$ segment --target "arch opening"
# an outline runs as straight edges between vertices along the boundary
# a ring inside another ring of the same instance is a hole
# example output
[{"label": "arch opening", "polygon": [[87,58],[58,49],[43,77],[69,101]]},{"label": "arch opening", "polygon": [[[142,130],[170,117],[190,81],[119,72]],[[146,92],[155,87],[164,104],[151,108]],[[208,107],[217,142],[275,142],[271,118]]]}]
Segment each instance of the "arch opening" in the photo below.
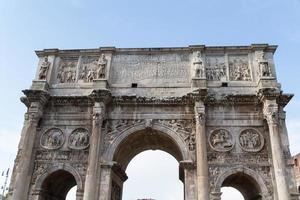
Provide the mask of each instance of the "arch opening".
[{"label": "arch opening", "polygon": [[46,177],[46,178],[43,182],[41,187],[40,200],[66,200],[67,195],[68,193],[71,189],[72,188],[77,185],[77,184],[76,180],[72,174],[64,170],[57,170]]},{"label": "arch opening", "polygon": [[242,195],[244,200],[258,200],[262,199],[261,191],[259,186],[257,182],[250,176],[249,175],[242,172],[238,172],[229,176],[223,181],[222,186],[223,187],[230,187],[234,188],[239,191]]},{"label": "arch opening", "polygon": [[[180,185],[180,180],[184,183],[184,178],[180,176],[183,170],[182,167],[178,167],[180,162],[186,158],[185,146],[180,137],[174,133],[166,132],[152,128],[145,128],[143,129],[134,131],[129,133],[117,143],[116,147],[114,151],[112,159],[114,164],[112,169],[111,182],[111,199],[122,199],[123,193],[123,184],[128,178],[125,172],[129,164],[133,158],[139,154],[148,150],[160,150],[175,158],[178,162],[176,167],[178,171],[177,176]],[[160,177],[157,177],[157,181],[163,177],[160,174]]]},{"label": "arch opening", "polygon": [[118,146],[114,154],[113,161],[117,162],[121,167],[125,171],[129,163],[132,159],[134,157],[138,154],[144,151],[149,150],[161,150],[170,154],[179,162],[183,160],[183,155],[180,149],[178,144],[168,135],[160,131],[155,130],[151,129],[147,130],[137,131],[131,134],[122,141]]}]

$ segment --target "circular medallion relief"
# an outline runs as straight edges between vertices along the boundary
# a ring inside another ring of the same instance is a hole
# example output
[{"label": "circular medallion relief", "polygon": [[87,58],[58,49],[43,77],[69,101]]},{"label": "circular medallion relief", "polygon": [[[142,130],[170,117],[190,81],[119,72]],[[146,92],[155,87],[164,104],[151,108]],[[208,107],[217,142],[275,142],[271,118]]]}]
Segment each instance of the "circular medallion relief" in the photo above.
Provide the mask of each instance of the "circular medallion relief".
[{"label": "circular medallion relief", "polygon": [[68,140],[68,144],[69,148],[74,149],[84,149],[88,147],[89,145],[89,135],[88,130],[87,130],[83,128],[77,128],[79,129],[75,129],[70,135]]},{"label": "circular medallion relief", "polygon": [[250,152],[257,152],[261,150],[263,148],[264,144],[264,137],[257,131],[253,129],[246,129],[241,132],[238,139],[239,139],[239,144],[241,148],[245,151]]},{"label": "circular medallion relief", "polygon": [[56,149],[60,148],[63,144],[65,139],[62,131],[58,128],[50,128],[42,134],[40,141],[40,143],[43,148],[50,149]]},{"label": "circular medallion relief", "polygon": [[230,132],[224,129],[216,129],[211,132],[209,136],[209,143],[212,149],[213,149],[216,151],[220,151],[222,152],[229,151],[233,148],[234,144],[234,140]]}]

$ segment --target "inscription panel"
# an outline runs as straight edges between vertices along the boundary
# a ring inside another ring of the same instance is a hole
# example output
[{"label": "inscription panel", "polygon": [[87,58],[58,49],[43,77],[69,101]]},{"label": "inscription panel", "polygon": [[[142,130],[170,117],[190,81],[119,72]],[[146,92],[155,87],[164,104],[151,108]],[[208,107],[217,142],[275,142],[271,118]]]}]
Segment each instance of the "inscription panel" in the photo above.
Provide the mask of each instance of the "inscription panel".
[{"label": "inscription panel", "polygon": [[170,86],[174,86],[174,84],[190,84],[190,62],[189,53],[171,54],[152,54],[128,55],[118,54],[113,56],[111,70],[110,75],[110,79],[111,84],[126,84],[137,83],[142,85],[153,86],[165,86],[169,84],[173,84]]}]

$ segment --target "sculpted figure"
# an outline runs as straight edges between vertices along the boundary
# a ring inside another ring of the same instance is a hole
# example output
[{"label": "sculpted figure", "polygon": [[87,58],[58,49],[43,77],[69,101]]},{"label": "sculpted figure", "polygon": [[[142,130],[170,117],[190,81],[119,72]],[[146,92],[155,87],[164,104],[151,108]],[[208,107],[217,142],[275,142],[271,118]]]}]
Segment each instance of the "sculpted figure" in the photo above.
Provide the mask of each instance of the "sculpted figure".
[{"label": "sculpted figure", "polygon": [[261,77],[271,77],[272,75],[270,67],[268,63],[268,62],[265,57],[265,53],[262,51],[260,51],[256,53],[256,55],[258,63],[259,69],[259,73]]},{"label": "sculpted figure", "polygon": [[89,143],[89,136],[87,131],[83,129],[78,129],[70,135],[69,140],[69,146],[72,148],[79,149],[87,147]]},{"label": "sculpted figure", "polygon": [[57,76],[57,80],[58,79],[60,83],[64,83],[65,81],[65,77],[64,66],[61,66],[59,69]]},{"label": "sculpted figure", "polygon": [[49,132],[45,139],[44,145],[47,147],[53,148],[54,147],[59,147],[61,145],[62,141],[62,133],[58,131],[53,130]]},{"label": "sculpted figure", "polygon": [[107,60],[104,54],[102,54],[97,63],[97,76],[98,80],[100,78],[105,78],[105,74],[106,70]]},{"label": "sculpted figure", "polygon": [[43,80],[46,79],[47,74],[49,67],[51,63],[48,61],[48,57],[46,56],[44,59],[43,63],[41,65],[39,72],[39,79]]},{"label": "sculpted figure", "polygon": [[203,71],[205,71],[203,63],[201,56],[201,52],[199,50],[198,52],[197,50],[196,55],[194,59],[194,62],[193,63],[195,67],[195,77],[198,78],[203,78],[205,76],[205,72]]},{"label": "sculpted figure", "polygon": [[226,151],[230,150],[233,146],[234,145],[233,142],[231,134],[226,130],[220,129],[213,132],[210,137],[210,143],[213,148],[218,151]]}]

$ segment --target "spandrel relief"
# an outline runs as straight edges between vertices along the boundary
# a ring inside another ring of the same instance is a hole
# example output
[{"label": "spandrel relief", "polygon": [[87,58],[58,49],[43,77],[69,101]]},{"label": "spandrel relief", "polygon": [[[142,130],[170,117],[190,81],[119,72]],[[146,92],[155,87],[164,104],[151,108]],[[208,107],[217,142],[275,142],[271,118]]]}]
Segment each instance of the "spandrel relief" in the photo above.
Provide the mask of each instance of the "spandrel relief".
[{"label": "spandrel relief", "polygon": [[229,76],[231,81],[251,81],[250,68],[249,69],[248,57],[246,56],[229,56]]},{"label": "spandrel relief", "polygon": [[60,63],[57,75],[58,82],[61,83],[74,83],[76,80],[76,69],[78,61],[78,59],[76,58],[62,58],[61,62]]},{"label": "spandrel relief", "polygon": [[78,128],[73,131],[69,137],[68,144],[69,148],[74,149],[84,149],[88,147],[89,145],[89,134],[87,130],[83,128]]},{"label": "spandrel relief", "polygon": [[226,81],[227,79],[227,70],[226,68],[224,56],[213,56],[215,57],[210,56],[208,57],[206,57],[206,76],[207,80],[216,81]]},{"label": "spandrel relief", "polygon": [[220,151],[222,152],[229,151],[233,148],[234,144],[234,139],[232,135],[228,130],[222,129],[219,129],[212,131],[210,135],[209,136],[209,143],[212,149],[216,151]]},{"label": "spandrel relief", "polygon": [[257,152],[261,150],[263,148],[264,144],[264,139],[262,135],[257,131],[253,129],[246,129],[241,132],[239,136],[239,144],[244,151],[251,152]]},{"label": "spandrel relief", "polygon": [[42,134],[40,141],[41,146],[46,149],[56,149],[60,148],[63,144],[65,139],[64,136],[63,132],[58,128],[50,128],[52,129],[48,129],[45,133]]}]

